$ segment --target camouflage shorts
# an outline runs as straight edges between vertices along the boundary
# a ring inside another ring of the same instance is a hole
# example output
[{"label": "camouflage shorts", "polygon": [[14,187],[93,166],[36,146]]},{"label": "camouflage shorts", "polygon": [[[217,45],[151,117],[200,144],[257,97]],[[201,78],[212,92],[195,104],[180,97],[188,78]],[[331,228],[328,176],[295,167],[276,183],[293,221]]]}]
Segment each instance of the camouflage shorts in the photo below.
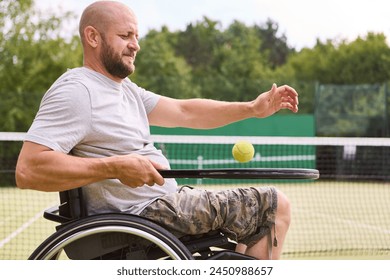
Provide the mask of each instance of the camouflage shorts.
[{"label": "camouflage shorts", "polygon": [[241,188],[229,190],[215,191],[211,191],[186,187],[182,187],[178,192],[166,195],[157,200],[144,209],[140,215],[160,223],[180,237],[184,235],[195,235],[205,233],[214,230],[219,230],[223,232],[230,238],[236,241],[250,246],[259,240],[264,236],[270,233],[271,228],[275,223],[275,217],[277,205],[277,193],[275,189],[271,187],[255,188]]}]

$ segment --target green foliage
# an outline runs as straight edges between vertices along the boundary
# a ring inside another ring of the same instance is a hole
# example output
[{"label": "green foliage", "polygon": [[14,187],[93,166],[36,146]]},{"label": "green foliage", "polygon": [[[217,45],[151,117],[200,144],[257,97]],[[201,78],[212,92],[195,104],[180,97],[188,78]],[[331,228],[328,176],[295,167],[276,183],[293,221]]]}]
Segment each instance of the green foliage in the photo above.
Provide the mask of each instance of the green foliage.
[{"label": "green foliage", "polygon": [[192,23],[187,26],[186,30],[177,34],[178,37],[176,46],[176,51],[178,55],[184,57],[189,65],[196,71],[206,71],[213,67],[216,58],[215,56],[217,51],[223,43],[223,39],[221,37],[221,31],[217,28],[220,26],[219,22],[211,20],[204,16],[203,20],[193,24]]},{"label": "green foliage", "polygon": [[317,42],[316,46],[312,49],[304,49],[290,57],[289,63],[294,70],[296,79],[307,81],[317,81],[322,84],[359,84],[382,83],[388,81],[390,76],[390,49],[383,34],[368,33],[365,38],[358,38],[354,41],[350,43],[343,41],[339,44],[329,41],[325,43]]},{"label": "green foliage", "polygon": [[[258,89],[258,78],[262,76],[265,60],[259,51],[260,41],[253,30],[248,31],[246,26],[238,22],[233,23],[227,31],[218,30],[219,24],[204,17],[203,21],[188,25],[185,31],[173,33],[169,32],[167,28],[162,28],[161,32],[152,31],[140,41],[142,49],[137,59],[137,71],[132,79],[147,88],[169,96],[182,98],[191,97],[200,97],[224,100],[244,100],[253,99]],[[245,94],[250,94],[249,98]]]},{"label": "green foliage", "polygon": [[184,98],[199,97],[198,87],[192,87],[191,74],[191,69],[184,59],[184,58],[176,55],[174,47],[170,42],[174,36],[165,27],[161,32],[151,31],[145,38],[140,41],[141,50],[137,56],[136,67],[137,69],[131,78],[134,82],[147,89],[168,96],[176,98]]},{"label": "green foliage", "polygon": [[44,93],[58,76],[68,68],[80,64],[81,52],[80,45],[76,37],[66,40],[60,36],[62,24],[68,19],[74,17],[69,13],[64,13],[60,18],[53,15],[43,15],[34,9],[33,1],[29,0],[14,1],[10,0],[3,0],[0,5],[0,94],[1,98],[0,109],[1,120],[0,125],[0,131],[26,131],[31,123]]},{"label": "green foliage", "polygon": [[[300,113],[314,113],[316,104],[314,95],[316,83],[337,85],[354,84],[382,84],[390,80],[390,49],[383,34],[370,33],[351,42],[329,40],[317,43],[313,48],[306,48],[298,51],[288,46],[286,35],[279,33],[279,24],[269,19],[263,24],[248,26],[237,20],[224,29],[219,22],[205,17],[197,22],[189,23],[184,30],[172,32],[166,27],[162,27],[160,31],[153,30],[140,40],[141,50],[136,59],[136,72],[130,77],[133,81],[145,88],[170,97],[181,98],[199,97],[231,101],[242,101],[253,100],[259,93],[269,90],[273,82],[279,85],[287,84],[293,86],[299,93]],[[63,27],[70,21],[75,19],[74,15],[65,11],[59,16],[48,13],[43,14],[35,9],[33,0],[2,0],[0,4],[0,131],[26,131],[30,125],[39,105],[42,96],[54,81],[68,68],[80,66],[82,61],[82,48],[75,29],[74,35],[63,36]],[[364,109],[362,112],[369,113],[364,105],[368,100],[359,95],[358,99]],[[279,114],[290,114],[285,109]]]},{"label": "green foliage", "polygon": [[316,110],[317,136],[363,137],[380,137],[387,136],[387,110],[386,106],[388,95],[386,85],[374,84],[368,85],[319,85],[316,92],[316,97],[317,103]]},{"label": "green foliage", "polygon": [[242,101],[252,100],[258,92],[261,85],[261,79],[266,79],[269,75],[270,70],[265,56],[259,50],[261,43],[261,39],[256,34],[254,29],[249,29],[243,24],[236,21],[223,33],[224,41],[223,47],[219,49],[219,63],[216,69],[220,75],[224,78],[227,87],[222,84],[220,95],[213,96],[217,99],[222,99]]},{"label": "green foliage", "polygon": [[294,53],[296,51],[288,47],[287,38],[283,33],[280,37],[278,34],[279,30],[279,24],[270,19],[268,19],[264,25],[254,27],[257,32],[259,37],[262,38],[262,44],[261,42],[260,52],[267,54],[268,60],[271,65],[272,69],[274,69],[285,64],[290,54]]}]

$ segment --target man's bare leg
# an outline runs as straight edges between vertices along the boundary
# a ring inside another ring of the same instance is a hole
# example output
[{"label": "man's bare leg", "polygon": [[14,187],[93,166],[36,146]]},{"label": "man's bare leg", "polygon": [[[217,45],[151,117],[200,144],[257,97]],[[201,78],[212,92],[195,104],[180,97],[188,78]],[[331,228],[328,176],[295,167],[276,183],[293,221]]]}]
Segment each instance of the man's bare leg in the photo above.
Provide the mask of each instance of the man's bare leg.
[{"label": "man's bare leg", "polygon": [[271,235],[266,236],[260,240],[256,244],[249,248],[243,244],[237,244],[236,249],[237,252],[252,256],[258,259],[269,259],[269,239],[271,236],[273,244],[275,236],[275,231],[276,233],[277,243],[277,247],[272,246],[272,259],[280,259],[285,238],[290,224],[291,214],[290,203],[286,196],[282,193],[278,191],[278,205],[276,213],[276,230],[273,227],[271,230]]}]

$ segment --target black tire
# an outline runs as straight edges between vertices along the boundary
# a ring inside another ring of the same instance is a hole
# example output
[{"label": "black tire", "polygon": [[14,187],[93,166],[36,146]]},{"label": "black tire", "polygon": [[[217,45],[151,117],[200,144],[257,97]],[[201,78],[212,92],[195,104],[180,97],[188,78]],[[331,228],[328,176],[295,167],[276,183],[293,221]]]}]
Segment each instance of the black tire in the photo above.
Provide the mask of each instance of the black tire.
[{"label": "black tire", "polygon": [[119,232],[137,236],[146,239],[157,246],[165,253],[168,258],[183,260],[194,259],[190,252],[177,237],[162,227],[151,221],[141,217],[133,215],[121,214],[101,214],[79,219],[64,226],[50,236],[33,252],[29,258],[31,260],[57,259],[65,247],[71,243],[87,236],[100,233]]}]

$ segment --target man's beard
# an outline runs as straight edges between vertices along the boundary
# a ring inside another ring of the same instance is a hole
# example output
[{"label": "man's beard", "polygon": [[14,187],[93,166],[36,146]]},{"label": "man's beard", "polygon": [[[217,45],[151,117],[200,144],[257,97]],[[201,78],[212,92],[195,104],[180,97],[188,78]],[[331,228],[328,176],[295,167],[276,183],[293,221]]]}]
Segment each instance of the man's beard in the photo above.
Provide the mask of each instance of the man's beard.
[{"label": "man's beard", "polygon": [[115,53],[111,47],[107,44],[105,38],[103,38],[102,43],[102,47],[101,58],[102,62],[108,73],[109,73],[113,76],[122,79],[126,78],[128,76],[134,72],[134,66],[129,66],[125,64],[122,60],[120,55]]}]

